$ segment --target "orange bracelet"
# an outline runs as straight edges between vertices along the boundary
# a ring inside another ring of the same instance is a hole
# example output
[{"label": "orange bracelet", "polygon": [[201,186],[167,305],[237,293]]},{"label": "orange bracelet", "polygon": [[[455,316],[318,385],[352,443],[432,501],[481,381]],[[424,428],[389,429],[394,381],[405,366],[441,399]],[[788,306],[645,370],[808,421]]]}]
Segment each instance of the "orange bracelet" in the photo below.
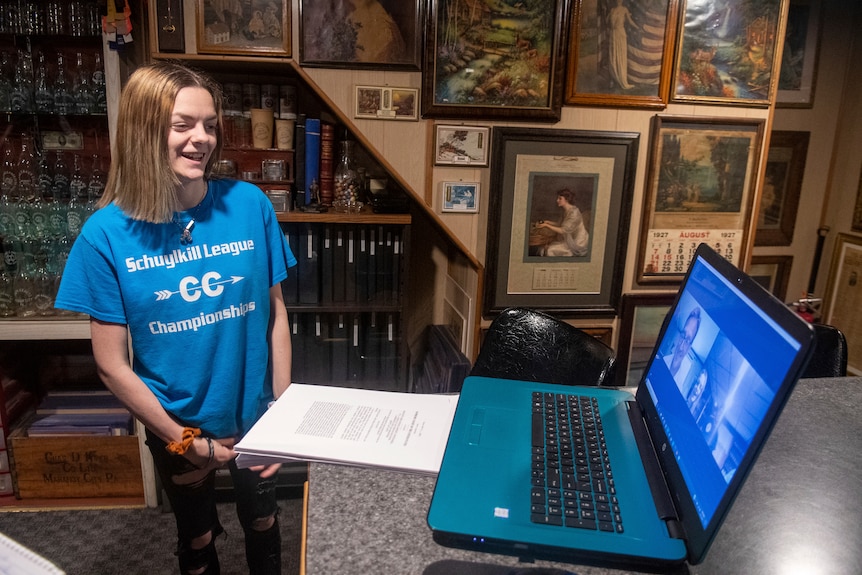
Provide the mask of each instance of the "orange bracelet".
[{"label": "orange bracelet", "polygon": [[184,427],[182,434],[182,438],[180,442],[172,441],[166,445],[166,450],[171,453],[177,455],[182,455],[186,453],[191,446],[195,438],[201,435],[201,430],[198,428]]}]

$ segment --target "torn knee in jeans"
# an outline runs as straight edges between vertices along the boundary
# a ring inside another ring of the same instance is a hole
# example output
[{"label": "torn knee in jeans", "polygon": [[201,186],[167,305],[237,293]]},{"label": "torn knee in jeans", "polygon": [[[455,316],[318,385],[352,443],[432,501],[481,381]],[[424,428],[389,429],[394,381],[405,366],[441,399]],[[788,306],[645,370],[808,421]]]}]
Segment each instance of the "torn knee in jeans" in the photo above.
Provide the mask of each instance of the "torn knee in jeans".
[{"label": "torn knee in jeans", "polygon": [[198,575],[218,575],[220,572],[220,565],[215,547],[215,536],[211,536],[209,542],[201,548],[194,548],[189,544],[180,544],[178,551],[178,557],[181,574]]},{"label": "torn knee in jeans", "polygon": [[276,519],[276,515],[269,515],[269,516],[253,520],[251,526],[252,530],[260,532],[269,530],[275,523]]}]

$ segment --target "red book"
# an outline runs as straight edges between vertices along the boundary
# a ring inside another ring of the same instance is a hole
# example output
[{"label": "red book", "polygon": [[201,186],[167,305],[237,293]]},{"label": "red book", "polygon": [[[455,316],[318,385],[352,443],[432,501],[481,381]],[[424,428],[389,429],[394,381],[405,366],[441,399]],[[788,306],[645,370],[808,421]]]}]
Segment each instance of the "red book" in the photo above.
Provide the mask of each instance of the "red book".
[{"label": "red book", "polygon": [[335,157],[334,147],[335,139],[335,126],[330,123],[321,122],[321,129],[320,173],[320,202],[324,205],[331,205],[334,197],[334,179]]}]

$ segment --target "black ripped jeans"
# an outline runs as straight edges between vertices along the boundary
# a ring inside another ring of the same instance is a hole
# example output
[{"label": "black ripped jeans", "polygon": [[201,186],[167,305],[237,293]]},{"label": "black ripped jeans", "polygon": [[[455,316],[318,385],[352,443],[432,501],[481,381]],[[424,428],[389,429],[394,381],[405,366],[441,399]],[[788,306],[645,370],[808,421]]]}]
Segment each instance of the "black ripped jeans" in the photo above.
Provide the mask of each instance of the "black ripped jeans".
[{"label": "black ripped jeans", "polygon": [[[224,532],[218,518],[215,493],[215,471],[210,472],[203,480],[187,485],[178,485],[173,477],[198,469],[185,457],[168,453],[165,442],[146,429],[147,444],[153,456],[155,466],[176,519],[178,540],[178,554],[181,574],[207,567],[203,574],[218,575],[220,571],[214,543],[216,537]],[[261,479],[259,474],[248,469],[238,469],[232,460],[228,467],[232,478],[238,517],[244,531],[247,560],[251,575],[279,575],[281,571],[281,541],[277,514],[279,510],[276,495],[276,476]],[[213,542],[200,550],[191,550],[190,541],[212,531]],[[255,522],[269,517],[277,518],[271,528],[264,531],[255,528]]]}]

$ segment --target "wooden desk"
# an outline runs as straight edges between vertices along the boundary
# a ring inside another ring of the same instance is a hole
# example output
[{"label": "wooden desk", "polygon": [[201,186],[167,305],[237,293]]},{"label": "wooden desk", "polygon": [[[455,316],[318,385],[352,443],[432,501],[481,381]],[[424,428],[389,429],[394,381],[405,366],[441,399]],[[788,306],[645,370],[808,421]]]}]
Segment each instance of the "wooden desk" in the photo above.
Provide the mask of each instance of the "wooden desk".
[{"label": "wooden desk", "polygon": [[[862,574],[862,417],[858,414],[862,403],[862,378],[837,378],[800,381],[703,564],[689,568],[692,573],[705,575],[755,573]],[[307,533],[305,565],[307,575],[387,573],[402,575],[512,574],[515,566],[519,575],[540,574],[617,575],[624,571],[543,562],[519,563],[518,558],[451,549],[435,544],[425,519],[435,480],[431,477],[368,469],[312,463],[309,470]]]}]

